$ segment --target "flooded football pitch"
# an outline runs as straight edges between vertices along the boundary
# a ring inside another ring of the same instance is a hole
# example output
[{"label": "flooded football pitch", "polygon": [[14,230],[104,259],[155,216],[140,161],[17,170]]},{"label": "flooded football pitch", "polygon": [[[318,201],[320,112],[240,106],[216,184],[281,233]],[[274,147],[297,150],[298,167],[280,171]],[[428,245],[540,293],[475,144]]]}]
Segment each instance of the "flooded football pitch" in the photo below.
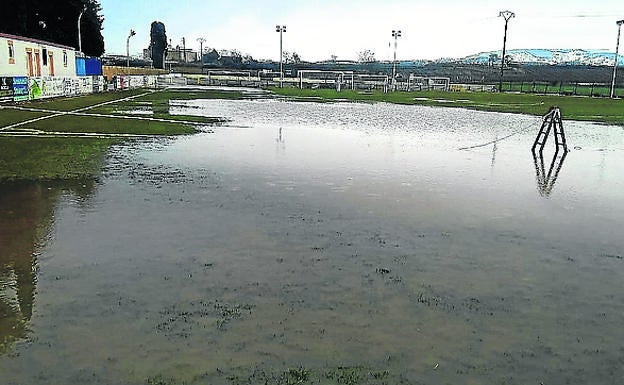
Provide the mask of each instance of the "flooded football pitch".
[{"label": "flooded football pitch", "polygon": [[110,148],[100,179],[68,182],[4,184],[0,193],[0,384],[297,384],[611,384],[624,383],[624,128],[563,120],[571,151],[563,158],[554,155],[552,137],[541,159],[529,151],[542,120],[530,116],[378,103],[309,103],[260,98],[252,100],[199,100],[176,102],[169,107],[175,113],[225,117],[230,122],[191,136],[134,141]]}]

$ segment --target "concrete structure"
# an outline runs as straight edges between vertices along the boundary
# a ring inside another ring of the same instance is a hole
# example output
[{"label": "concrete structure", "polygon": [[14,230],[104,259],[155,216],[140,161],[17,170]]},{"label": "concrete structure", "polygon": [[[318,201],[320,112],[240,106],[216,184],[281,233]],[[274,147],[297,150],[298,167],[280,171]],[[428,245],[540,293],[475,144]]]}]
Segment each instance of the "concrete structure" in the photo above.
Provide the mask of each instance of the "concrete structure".
[{"label": "concrete structure", "polygon": [[166,54],[165,61],[169,62],[186,63],[191,63],[199,61],[199,57],[197,52],[196,52],[191,49],[184,49],[178,46],[173,48],[170,46]]},{"label": "concrete structure", "polygon": [[26,76],[31,77],[54,76],[64,77],[69,76],[76,76],[76,52],[74,48],[44,41],[0,33],[0,76],[6,77],[11,76]]}]

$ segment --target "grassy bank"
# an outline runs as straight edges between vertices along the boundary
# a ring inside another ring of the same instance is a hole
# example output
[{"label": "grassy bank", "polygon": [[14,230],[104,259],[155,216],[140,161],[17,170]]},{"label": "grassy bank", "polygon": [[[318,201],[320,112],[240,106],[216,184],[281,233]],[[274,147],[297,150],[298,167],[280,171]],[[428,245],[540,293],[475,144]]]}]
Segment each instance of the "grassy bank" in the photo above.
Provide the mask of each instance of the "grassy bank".
[{"label": "grassy bank", "polygon": [[98,175],[105,152],[111,144],[116,142],[112,139],[95,139],[48,137],[0,137],[0,182],[15,180],[48,180],[90,178]]},{"label": "grassy bank", "polygon": [[379,92],[366,93],[348,90],[338,92],[334,90],[324,89],[311,90],[307,89],[284,88],[271,90],[278,95],[322,101],[343,100],[385,102],[414,105],[438,106],[468,108],[486,111],[520,113],[541,116],[548,112],[550,106],[560,106],[565,119],[588,121],[624,125],[624,100],[614,99],[548,95],[474,92],[456,93],[436,91],[383,93]]}]

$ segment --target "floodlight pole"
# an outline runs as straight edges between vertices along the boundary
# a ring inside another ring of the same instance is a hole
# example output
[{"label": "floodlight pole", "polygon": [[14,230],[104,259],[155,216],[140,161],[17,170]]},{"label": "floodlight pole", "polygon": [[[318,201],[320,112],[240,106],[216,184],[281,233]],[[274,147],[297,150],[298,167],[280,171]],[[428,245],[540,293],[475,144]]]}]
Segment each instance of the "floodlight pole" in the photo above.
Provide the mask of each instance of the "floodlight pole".
[{"label": "floodlight pole", "polygon": [[615,58],[613,72],[611,87],[610,92],[610,98],[614,98],[615,93],[615,89],[616,77],[618,63],[619,47],[621,28],[622,24],[624,24],[624,20],[620,20],[615,23],[618,25],[617,43],[616,44]]},{"label": "floodlight pole", "polygon": [[280,32],[280,88],[284,87],[283,86],[283,33],[286,32],[286,27],[285,25],[279,26],[281,25],[276,25],[276,32]]},{"label": "floodlight pole", "polygon": [[206,39],[202,37],[201,37],[196,40],[200,43],[200,60],[201,66],[203,69],[203,43],[206,42]]},{"label": "floodlight pole", "polygon": [[127,42],[126,46],[127,50],[127,67],[129,67],[130,61],[129,45],[130,39],[132,36],[136,35],[136,32],[132,29],[131,29],[127,38]]},{"label": "floodlight pole", "polygon": [[80,13],[78,17],[77,23],[78,35],[78,49],[80,53],[82,52],[82,48],[81,29],[81,19],[83,15],[86,10],[86,6],[85,6]]},{"label": "floodlight pole", "polygon": [[502,92],[502,87],[504,71],[504,65],[506,53],[506,45],[507,37],[508,23],[511,18],[515,17],[515,13],[507,10],[499,12],[499,17],[503,17],[505,20],[504,33],[503,48],[501,62],[501,66],[499,86],[499,92]]},{"label": "floodlight pole", "polygon": [[398,37],[401,37],[401,30],[392,30],[392,35],[394,38],[394,55],[393,62],[392,83],[392,88],[394,92],[396,89],[396,65],[397,43]]}]

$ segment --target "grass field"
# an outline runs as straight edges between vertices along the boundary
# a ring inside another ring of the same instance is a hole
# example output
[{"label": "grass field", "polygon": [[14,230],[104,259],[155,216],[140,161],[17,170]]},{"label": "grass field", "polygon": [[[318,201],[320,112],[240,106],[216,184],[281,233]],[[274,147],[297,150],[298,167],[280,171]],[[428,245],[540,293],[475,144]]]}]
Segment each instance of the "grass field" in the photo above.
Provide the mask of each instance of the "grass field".
[{"label": "grass field", "polygon": [[340,92],[329,89],[313,89],[277,88],[271,90],[277,94],[303,100],[327,101],[340,100],[387,102],[403,104],[467,108],[486,111],[520,113],[540,116],[546,114],[551,106],[557,106],[561,108],[564,119],[590,121],[613,124],[624,125],[624,100],[616,99],[567,96],[507,93],[464,92],[458,93],[435,91],[407,92],[381,93],[383,92],[364,93],[348,90]]},{"label": "grass field", "polygon": [[[531,93],[576,96],[599,97],[609,97],[610,93],[610,87],[603,84],[591,84],[587,83],[577,84],[553,84],[545,82],[503,82],[503,92],[516,92]],[[616,88],[615,92],[615,96],[620,97],[622,96],[622,91]]]},{"label": "grass field", "polygon": [[45,180],[86,178],[96,176],[99,172],[104,153],[115,140],[110,139],[75,138],[53,137],[0,137],[0,182],[10,180]]},{"label": "grass field", "polygon": [[[177,90],[154,92],[143,90],[103,93],[80,97],[51,99],[6,106],[0,110],[0,182],[10,180],[42,180],[83,178],[98,175],[101,159],[110,145],[123,139],[117,138],[67,137],[63,135],[89,134],[118,135],[183,135],[197,132],[197,125],[210,125],[223,122],[224,118],[186,115],[172,115],[169,109],[170,101],[209,98],[242,98],[242,93],[235,91],[199,91]],[[2,128],[15,124],[19,125],[10,129],[10,135],[3,135]],[[87,115],[70,114],[78,110]],[[35,109],[27,111],[12,107]],[[58,115],[58,111],[69,113],[65,115]],[[30,119],[47,118],[31,122]],[[35,138],[32,133],[39,133]]]}]

